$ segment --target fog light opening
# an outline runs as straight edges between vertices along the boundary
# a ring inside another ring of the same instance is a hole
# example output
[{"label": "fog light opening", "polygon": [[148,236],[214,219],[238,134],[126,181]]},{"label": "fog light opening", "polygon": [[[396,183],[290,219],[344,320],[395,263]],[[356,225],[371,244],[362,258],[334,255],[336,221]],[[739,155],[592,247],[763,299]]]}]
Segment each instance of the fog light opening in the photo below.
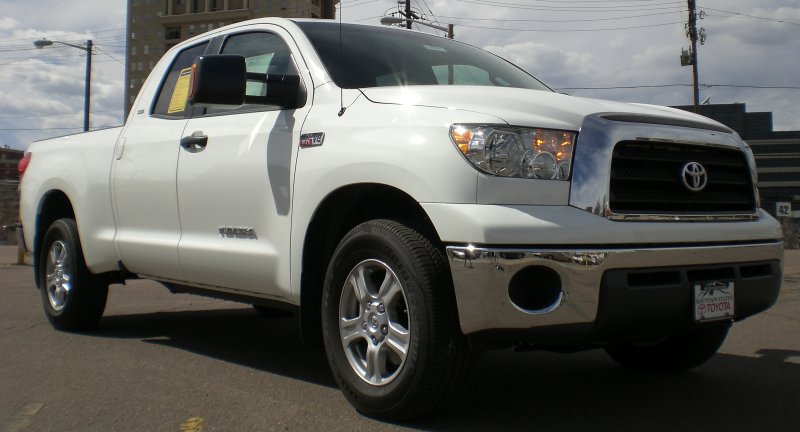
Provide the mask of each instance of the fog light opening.
[{"label": "fog light opening", "polygon": [[512,277],[508,288],[509,298],[514,305],[523,312],[534,314],[542,314],[551,312],[560,306],[564,298],[561,279],[558,273],[549,267],[541,266],[529,266],[519,271]]}]

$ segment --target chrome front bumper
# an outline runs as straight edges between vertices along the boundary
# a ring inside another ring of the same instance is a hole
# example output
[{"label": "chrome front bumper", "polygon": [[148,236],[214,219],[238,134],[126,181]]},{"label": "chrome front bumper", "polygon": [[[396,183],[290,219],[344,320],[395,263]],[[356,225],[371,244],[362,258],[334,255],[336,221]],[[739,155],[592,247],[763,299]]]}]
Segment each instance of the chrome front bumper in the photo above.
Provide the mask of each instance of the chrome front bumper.
[{"label": "chrome front bumper", "polygon": [[[777,262],[778,273],[782,271],[783,242],[776,241],[767,243],[664,248],[550,249],[538,250],[528,249],[485,248],[470,246],[451,246],[446,248],[454,284],[461,328],[464,334],[494,329],[527,329],[547,326],[594,323],[597,318],[603,277],[608,270],[623,269],[648,269],[702,266],[702,265],[739,266],[749,263]],[[508,287],[512,277],[520,270],[533,265],[547,267],[557,272],[562,281],[563,295],[557,304],[545,311],[527,312],[515,306],[509,298]]]}]

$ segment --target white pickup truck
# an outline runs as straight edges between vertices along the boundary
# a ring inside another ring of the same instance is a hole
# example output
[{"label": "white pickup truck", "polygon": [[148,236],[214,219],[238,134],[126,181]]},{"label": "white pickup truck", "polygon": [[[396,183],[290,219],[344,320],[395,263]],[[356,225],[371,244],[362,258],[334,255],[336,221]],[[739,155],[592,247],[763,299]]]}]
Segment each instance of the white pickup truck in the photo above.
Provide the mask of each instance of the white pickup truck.
[{"label": "white pickup truck", "polygon": [[208,32],[171,48],[146,80],[124,127],[33,142],[21,165],[21,217],[25,248],[33,254],[37,283],[48,319],[59,329],[85,330],[99,324],[109,285],[137,277],[159,281],[174,292],[188,292],[246,302],[265,314],[279,306],[298,310],[304,338],[311,343],[324,343],[333,375],[348,400],[362,413],[386,419],[409,420],[442,408],[462,387],[473,353],[489,346],[564,351],[603,348],[624,367],[653,372],[683,371],[707,361],[720,347],[732,323],[767,309],[776,301],[781,283],[783,251],[780,226],[759,207],[753,156],[746,144],[729,128],[703,117],[663,107],[585,99],[556,93],[513,64],[467,44],[412,31],[311,20],[257,19]]}]

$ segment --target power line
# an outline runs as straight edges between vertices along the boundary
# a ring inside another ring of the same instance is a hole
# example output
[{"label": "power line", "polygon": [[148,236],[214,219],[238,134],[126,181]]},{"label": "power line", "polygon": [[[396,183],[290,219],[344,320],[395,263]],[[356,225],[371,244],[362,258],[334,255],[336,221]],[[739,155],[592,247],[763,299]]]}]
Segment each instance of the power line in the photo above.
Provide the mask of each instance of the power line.
[{"label": "power line", "polygon": [[[80,115],[79,111],[78,113],[51,114],[30,114],[18,115],[14,114],[10,115],[0,115],[0,119],[9,118],[47,118],[64,117]],[[120,110],[104,111],[93,111],[92,114],[101,114],[120,113],[124,111],[121,108]]]},{"label": "power line", "polygon": [[[532,0],[532,2],[541,3],[573,4],[590,3],[645,3],[652,4],[653,0],[576,0],[572,1],[560,0]],[[680,3],[679,1],[675,1],[672,3]]]},{"label": "power line", "polygon": [[[123,31],[126,29],[123,27],[121,28],[109,29],[94,31],[80,32],[66,33],[62,33],[55,36],[58,37],[74,35],[86,35],[91,34],[95,35],[100,33],[104,33],[114,31]],[[0,39],[0,43],[16,41],[26,41],[31,39],[29,38],[18,38],[16,39]]]},{"label": "power line", "polygon": [[[0,128],[0,131],[38,131],[61,130],[78,130],[83,128],[81,127],[52,127],[48,128]],[[96,130],[120,127],[124,125],[109,125],[107,126],[102,126],[92,127],[91,130]]]},{"label": "power line", "polygon": [[3,63],[0,63],[0,66],[8,65],[26,60],[33,59],[51,54],[51,53],[65,50],[65,48],[63,47],[59,47],[54,49],[49,52],[45,52],[38,55],[24,58],[21,58],[7,62]]},{"label": "power line", "polygon": [[478,26],[463,24],[458,24],[461,27],[484,29],[504,31],[531,32],[585,32],[608,31],[626,30],[659,27],[680,24],[685,24],[681,21],[677,22],[673,22],[645,25],[609,28],[587,29],[530,29],[508,28],[496,27]]},{"label": "power line", "polygon": [[[511,3],[488,0],[457,0],[461,2],[489,6],[531,10],[566,12],[581,12],[586,13],[609,12],[619,12],[635,10],[647,11],[674,8],[676,4],[682,4],[676,1],[657,3],[649,3],[645,5],[626,5],[604,6],[539,6],[527,4]],[[668,7],[662,7],[665,5],[673,5]]]},{"label": "power line", "polygon": [[778,19],[774,18],[761,17],[742,13],[722,10],[705,7],[702,9],[725,13],[741,17],[755,19],[770,21],[793,25],[800,25],[800,23],[791,21]]},{"label": "power line", "polygon": [[441,15],[442,18],[475,21],[511,22],[534,22],[557,23],[591,22],[600,21],[620,20],[654,16],[670,15],[682,10],[682,8],[676,8],[675,10],[668,12],[663,12],[617,17],[582,19],[556,20],[546,19],[514,19],[492,18],[476,18],[449,16]]},{"label": "power line", "polygon": [[123,65],[124,67],[125,63],[122,61],[121,61],[113,56],[109,53],[101,48],[99,46],[95,45],[95,48],[115,61]]}]

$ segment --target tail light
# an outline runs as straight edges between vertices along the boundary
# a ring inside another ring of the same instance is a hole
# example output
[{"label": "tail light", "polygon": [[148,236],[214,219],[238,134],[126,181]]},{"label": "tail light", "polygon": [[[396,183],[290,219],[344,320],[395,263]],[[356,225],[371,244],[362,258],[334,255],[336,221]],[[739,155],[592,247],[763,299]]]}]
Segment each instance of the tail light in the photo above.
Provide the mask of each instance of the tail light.
[{"label": "tail light", "polygon": [[31,158],[32,154],[30,152],[26,152],[23,157],[20,161],[18,165],[18,172],[20,180],[21,180],[23,176],[29,165]]}]

